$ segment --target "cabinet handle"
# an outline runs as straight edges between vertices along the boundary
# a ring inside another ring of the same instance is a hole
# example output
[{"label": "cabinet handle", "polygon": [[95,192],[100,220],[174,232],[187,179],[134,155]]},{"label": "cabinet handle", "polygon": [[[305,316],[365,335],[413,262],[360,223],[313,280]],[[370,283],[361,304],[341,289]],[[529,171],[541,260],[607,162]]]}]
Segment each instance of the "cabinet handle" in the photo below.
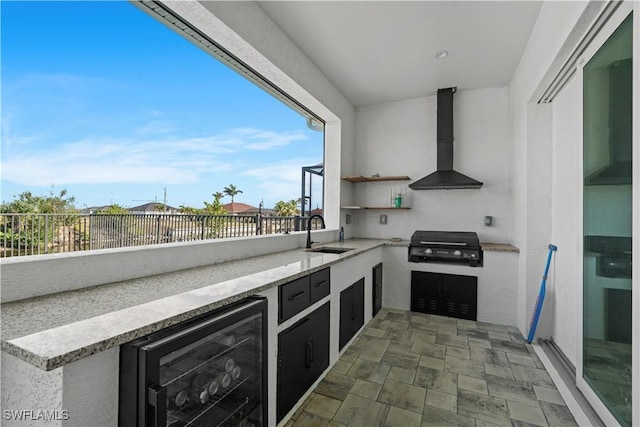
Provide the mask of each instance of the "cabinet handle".
[{"label": "cabinet handle", "polygon": [[154,420],[147,424],[157,427],[166,427],[167,403],[167,392],[166,388],[153,384],[147,388],[148,400],[148,404],[154,408],[153,412],[154,414]]},{"label": "cabinet handle", "polygon": [[291,301],[292,301],[300,297],[306,292],[303,291],[301,291],[293,295],[288,297],[288,300]]},{"label": "cabinet handle", "polygon": [[315,343],[313,339],[311,337],[309,342],[311,347],[311,362],[315,361]]},{"label": "cabinet handle", "polygon": [[325,280],[318,282],[314,284],[314,287],[319,287],[327,283],[327,281]]},{"label": "cabinet handle", "polygon": [[357,317],[357,304],[358,303],[354,302],[352,304],[352,320],[355,320]]},{"label": "cabinet handle", "polygon": [[312,359],[312,354],[311,356],[312,350],[312,345],[310,341],[309,340],[306,344],[306,350],[305,355],[306,361],[305,366],[306,364],[306,368],[310,368]]}]

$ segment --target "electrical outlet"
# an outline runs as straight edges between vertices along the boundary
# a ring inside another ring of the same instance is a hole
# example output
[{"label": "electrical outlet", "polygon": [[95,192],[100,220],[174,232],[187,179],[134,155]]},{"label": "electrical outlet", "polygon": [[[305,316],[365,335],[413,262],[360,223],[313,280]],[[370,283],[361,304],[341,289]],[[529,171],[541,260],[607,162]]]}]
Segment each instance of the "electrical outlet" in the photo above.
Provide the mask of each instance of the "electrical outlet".
[{"label": "electrical outlet", "polygon": [[385,225],[387,224],[387,215],[383,214],[379,216],[379,223]]}]

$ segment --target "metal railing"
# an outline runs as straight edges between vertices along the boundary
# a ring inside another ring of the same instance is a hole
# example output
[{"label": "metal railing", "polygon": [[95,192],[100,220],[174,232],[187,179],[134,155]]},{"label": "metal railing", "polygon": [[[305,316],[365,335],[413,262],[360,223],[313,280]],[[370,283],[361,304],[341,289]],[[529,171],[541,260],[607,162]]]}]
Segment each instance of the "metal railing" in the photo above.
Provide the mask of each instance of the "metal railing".
[{"label": "metal railing", "polygon": [[[284,233],[306,230],[307,218],[298,216],[264,216],[257,214],[219,215],[183,214],[32,214],[2,213],[0,217],[0,257],[47,254],[178,242]],[[319,229],[319,222],[312,223],[312,229]]]}]

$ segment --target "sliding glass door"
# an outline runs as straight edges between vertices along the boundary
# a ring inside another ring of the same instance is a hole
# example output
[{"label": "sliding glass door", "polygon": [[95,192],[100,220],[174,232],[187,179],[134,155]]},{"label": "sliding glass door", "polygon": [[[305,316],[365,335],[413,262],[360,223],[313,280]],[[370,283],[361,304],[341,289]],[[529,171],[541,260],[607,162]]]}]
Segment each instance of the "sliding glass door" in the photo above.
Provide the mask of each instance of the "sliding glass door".
[{"label": "sliding glass door", "polygon": [[583,63],[583,171],[584,175],[583,198],[583,302],[582,371],[577,374],[620,425],[632,426],[632,263],[633,187],[632,180],[633,156],[632,147],[633,99],[633,14],[629,13],[588,60]]}]

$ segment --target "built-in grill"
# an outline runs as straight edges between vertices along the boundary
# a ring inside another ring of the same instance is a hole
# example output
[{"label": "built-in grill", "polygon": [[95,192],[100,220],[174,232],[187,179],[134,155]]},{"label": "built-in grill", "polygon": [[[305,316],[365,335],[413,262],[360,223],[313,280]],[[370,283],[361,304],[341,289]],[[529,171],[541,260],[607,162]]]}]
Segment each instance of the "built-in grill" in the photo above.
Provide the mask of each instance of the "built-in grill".
[{"label": "built-in grill", "polygon": [[473,267],[482,266],[482,251],[477,234],[473,232],[429,231],[422,231],[418,230],[412,236],[409,251],[408,260],[411,262],[441,262],[468,265]]}]

